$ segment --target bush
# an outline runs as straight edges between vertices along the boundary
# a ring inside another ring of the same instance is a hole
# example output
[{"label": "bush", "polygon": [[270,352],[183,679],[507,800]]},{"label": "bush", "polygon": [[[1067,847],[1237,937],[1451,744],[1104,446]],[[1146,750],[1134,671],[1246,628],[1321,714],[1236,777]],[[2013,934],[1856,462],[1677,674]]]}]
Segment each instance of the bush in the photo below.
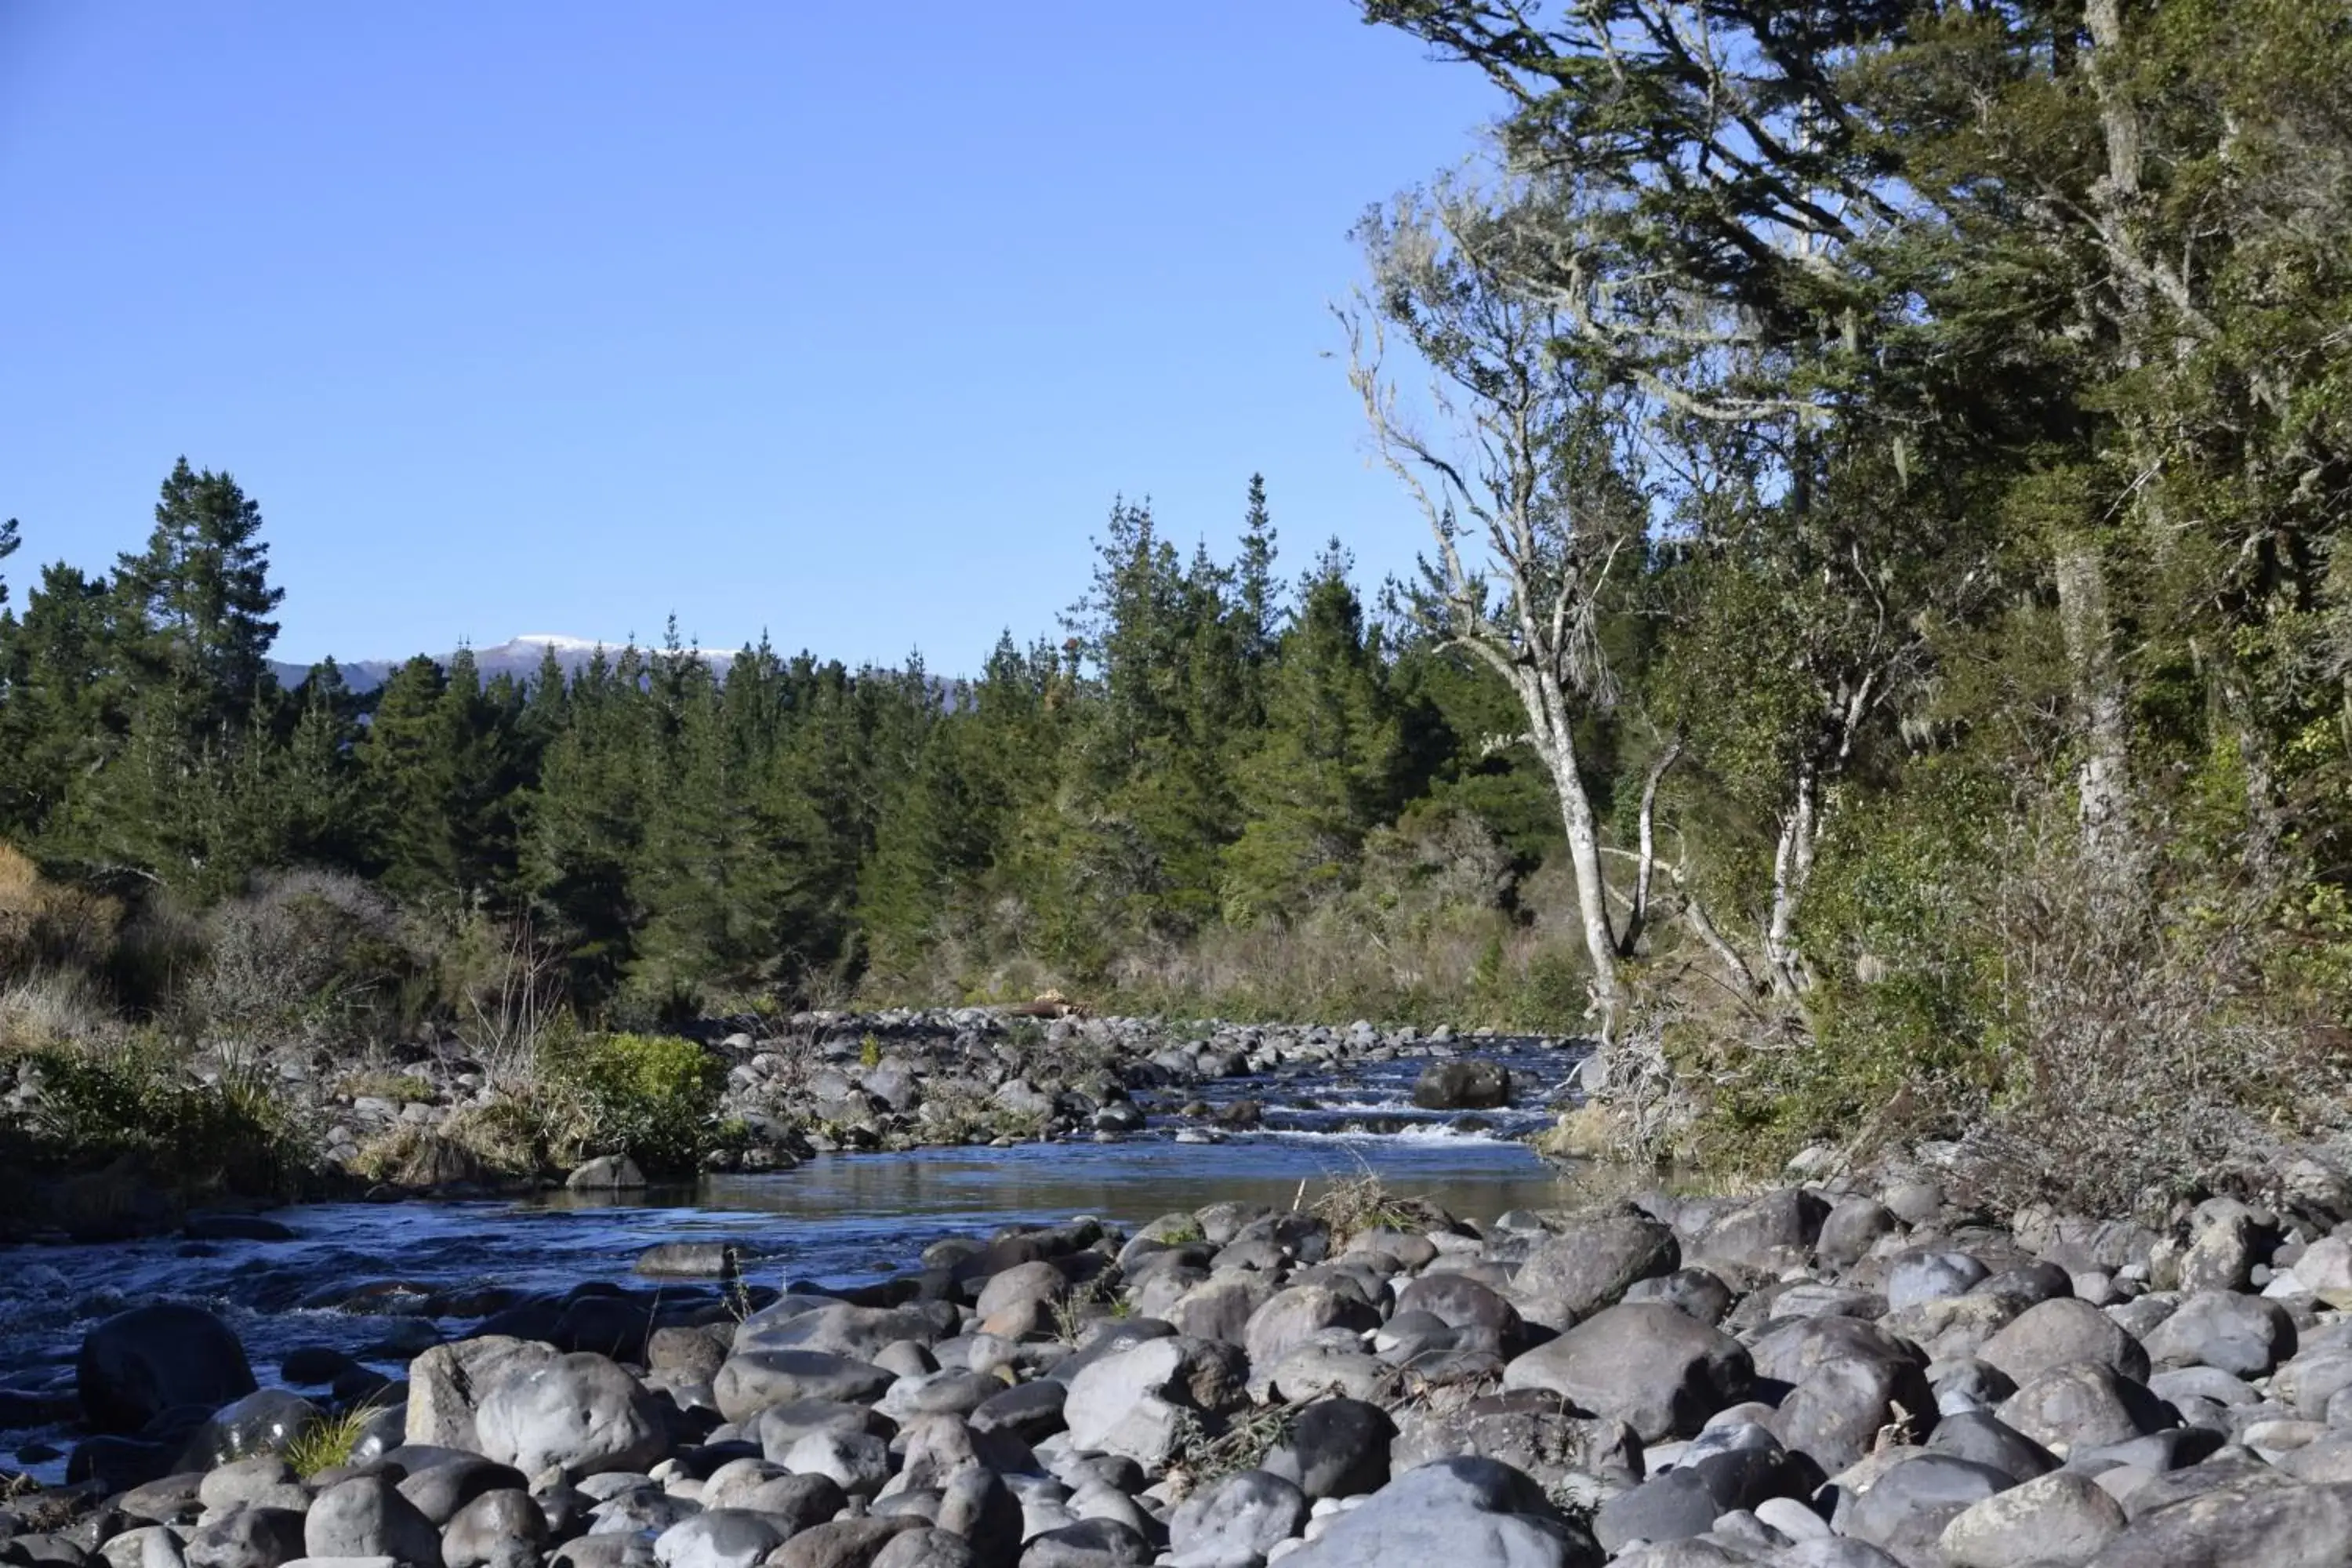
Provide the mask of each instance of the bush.
[{"label": "bush", "polygon": [[143,1154],[161,1175],[187,1193],[223,1191],[247,1195],[294,1197],[315,1163],[315,1144],[291,1108],[257,1075],[229,1071],[208,1082],[194,1079],[180,1058],[152,1036],[143,1036],[109,1048],[57,1049],[34,1054],[23,1069],[40,1085],[29,1120],[34,1157],[44,1165],[76,1167],[104,1165],[127,1154]]},{"label": "bush", "polygon": [[207,953],[184,998],[202,1030],[237,1035],[341,1036],[387,1025],[382,1003],[398,994],[417,964],[402,938],[397,909],[388,898],[352,877],[319,871],[295,871],[269,877],[247,895],[221,902],[206,918]]},{"label": "bush", "polygon": [[2258,900],[2203,888],[2189,898],[2166,896],[2152,851],[2123,847],[2090,863],[2070,836],[2021,843],[1990,915],[2003,962],[2002,1008],[1987,1031],[1994,1071],[1953,1100],[1948,1120],[1963,1129],[1958,1170],[1977,1196],[2003,1210],[2045,1202],[2072,1212],[2160,1215],[2177,1199],[2232,1189],[2268,1198],[2269,1165],[2289,1140],[2341,1127],[2348,1066],[2297,1020],[2273,1013],[2262,976],[2270,937]]},{"label": "bush", "polygon": [[2281,939],[2263,895],[2166,863],[2167,835],[2149,827],[2089,853],[2063,800],[1958,826],[1951,819],[1874,824],[1858,812],[1815,906],[1812,953],[1822,976],[1797,1008],[1761,1003],[1685,1042],[1676,1064],[1712,1097],[1693,1150],[1699,1158],[1768,1168],[1811,1142],[1860,1154],[1927,1138],[1952,1142],[1955,1177],[1971,1199],[2005,1212],[2033,1203],[2095,1215],[2160,1214],[2175,1198],[2208,1191],[2260,1191],[2266,1163],[2292,1138],[2331,1131],[2342,1116],[2347,1067],[2266,978]]},{"label": "bush", "polygon": [[651,1173],[691,1171],[715,1138],[715,1117],[725,1079],[723,1064],[696,1042],[677,1037],[624,1033],[592,1037],[556,1049],[551,1073],[576,1086],[589,1130],[585,1141],[598,1152],[628,1153]]}]

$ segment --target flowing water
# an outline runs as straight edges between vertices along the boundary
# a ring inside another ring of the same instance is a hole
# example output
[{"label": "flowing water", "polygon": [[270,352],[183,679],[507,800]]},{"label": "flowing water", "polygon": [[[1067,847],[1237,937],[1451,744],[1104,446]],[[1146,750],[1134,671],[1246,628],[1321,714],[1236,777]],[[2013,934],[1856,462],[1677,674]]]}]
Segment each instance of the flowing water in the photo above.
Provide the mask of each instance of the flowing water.
[{"label": "flowing water", "polygon": [[[289,1349],[330,1345],[395,1376],[416,1351],[525,1296],[564,1293],[586,1280],[630,1281],[633,1260],[656,1242],[718,1238],[736,1243],[754,1283],[860,1284],[909,1268],[930,1240],[1086,1215],[1128,1225],[1228,1199],[1288,1207],[1328,1183],[1374,1172],[1395,1194],[1424,1197],[1468,1218],[1561,1202],[1558,1175],[1510,1135],[1539,1124],[1581,1053],[1499,1041],[1475,1053],[1512,1068],[1517,1110],[1471,1114],[1416,1110],[1409,1096],[1423,1058],[1361,1064],[1340,1075],[1270,1075],[1190,1088],[1141,1101],[1151,1116],[1146,1131],[1119,1140],[821,1156],[784,1173],[716,1176],[613,1202],[558,1192],[519,1202],[301,1205],[269,1215],[296,1232],[294,1240],[199,1242],[173,1237],[115,1244],[0,1248],[0,1416],[9,1408],[8,1390],[46,1397],[71,1392],[75,1351],[91,1321],[126,1307],[169,1298],[214,1309],[238,1332],[265,1386]],[[1220,1105],[1255,1099],[1265,1108],[1264,1128],[1212,1143],[1178,1142],[1176,1106],[1197,1098]],[[0,1433],[0,1466],[57,1479],[71,1433],[50,1426]]]}]

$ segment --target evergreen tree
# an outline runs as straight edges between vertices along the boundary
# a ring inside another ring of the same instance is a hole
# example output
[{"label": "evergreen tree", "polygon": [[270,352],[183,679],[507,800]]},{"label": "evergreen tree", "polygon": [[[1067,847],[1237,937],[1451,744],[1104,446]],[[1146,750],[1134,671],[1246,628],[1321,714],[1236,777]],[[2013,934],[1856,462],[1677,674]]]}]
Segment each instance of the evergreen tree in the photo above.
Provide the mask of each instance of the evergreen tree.
[{"label": "evergreen tree", "polygon": [[8,697],[0,706],[0,832],[70,852],[83,842],[89,809],[88,783],[118,750],[128,725],[128,693],[112,658],[111,588],[103,578],[93,580],[59,563],[47,568],[26,599],[23,619],[7,623],[0,641],[0,683]]},{"label": "evergreen tree", "polygon": [[174,692],[173,709],[189,737],[240,731],[267,706],[274,688],[266,656],[279,626],[267,617],[283,600],[283,590],[270,585],[260,510],[226,473],[193,470],[183,457],[164,482],[146,551],[120,558],[115,581],[123,653],[135,666]]},{"label": "evergreen tree", "polygon": [[1269,660],[1281,628],[1280,586],[1276,578],[1276,531],[1272,523],[1263,475],[1253,474],[1249,481],[1243,536],[1234,573],[1234,609],[1240,634],[1242,657],[1254,669]]},{"label": "evergreen tree", "polygon": [[1379,651],[1366,634],[1361,605],[1349,579],[1349,558],[1335,539],[1301,585],[1299,611],[1279,644],[1264,736],[1241,770],[1241,791],[1249,824],[1225,853],[1225,917],[1243,924],[1297,911],[1345,887],[1352,877],[1365,835],[1392,814],[1402,742]]},{"label": "evergreen tree", "polygon": [[377,693],[365,735],[358,749],[358,764],[373,815],[373,858],[381,868],[385,886],[404,896],[448,898],[457,889],[462,856],[447,810],[457,794],[456,739],[446,724],[443,701],[449,682],[437,660],[418,654],[396,668]]},{"label": "evergreen tree", "polygon": [[367,817],[358,756],[364,731],[358,720],[360,705],[333,658],[313,667],[295,694],[299,710],[278,760],[278,774],[270,789],[278,819],[276,837],[286,858],[297,863],[358,869],[368,866]]},{"label": "evergreen tree", "polygon": [[572,994],[585,1003],[611,997],[626,972],[644,916],[633,879],[645,833],[652,752],[642,688],[644,663],[632,647],[612,659],[600,648],[572,682],[567,700],[568,725],[548,744],[530,810],[530,835],[522,858],[523,877],[542,931],[565,954]]}]

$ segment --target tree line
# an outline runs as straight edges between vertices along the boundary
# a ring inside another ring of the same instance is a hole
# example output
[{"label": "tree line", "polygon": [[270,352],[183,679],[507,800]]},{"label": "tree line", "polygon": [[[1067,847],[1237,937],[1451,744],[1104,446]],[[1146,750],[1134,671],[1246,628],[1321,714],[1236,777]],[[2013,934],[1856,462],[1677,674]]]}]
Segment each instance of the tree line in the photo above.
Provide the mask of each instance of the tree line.
[{"label": "tree line", "polygon": [[53,563],[15,609],[0,608],[0,831],[63,878],[131,897],[156,889],[200,907],[289,867],[345,870],[414,905],[525,922],[563,965],[575,1000],[668,1010],[916,984],[949,942],[972,962],[1021,954],[1083,985],[1133,947],[1295,918],[1353,887],[1365,838],[1417,811],[1472,815],[1528,869],[1541,862],[1551,837],[1524,761],[1483,750],[1501,708],[1465,665],[1369,616],[1336,542],[1294,580],[1283,574],[1263,480],[1249,481],[1232,560],[1180,552],[1144,503],[1113,505],[1091,579],[1058,639],[1000,639],[975,677],[940,679],[920,660],[866,669],[751,645],[719,671],[671,635],[658,647],[614,647],[568,670],[551,647],[532,677],[483,676],[469,652],[408,658],[374,691],[352,692],[331,659],[285,689],[267,660],[283,591],[270,583],[259,508],[230,477],[181,461],[164,483],[149,545],[101,574]]}]

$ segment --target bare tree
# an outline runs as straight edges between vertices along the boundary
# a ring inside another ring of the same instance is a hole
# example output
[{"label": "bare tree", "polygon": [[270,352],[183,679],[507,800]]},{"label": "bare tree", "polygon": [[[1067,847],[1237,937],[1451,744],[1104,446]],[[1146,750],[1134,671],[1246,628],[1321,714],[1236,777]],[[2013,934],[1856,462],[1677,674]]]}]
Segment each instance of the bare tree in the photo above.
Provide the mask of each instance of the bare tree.
[{"label": "bare tree", "polygon": [[[1362,398],[1376,451],[1412,495],[1433,534],[1413,609],[1430,635],[1482,660],[1510,686],[1528,723],[1525,738],[1551,778],[1560,812],[1604,1039],[1624,1007],[1618,964],[1647,914],[1654,779],[1644,791],[1636,906],[1621,932],[1611,907],[1600,832],[1577,745],[1578,721],[1613,704],[1617,691],[1599,636],[1604,595],[1622,552],[1641,547],[1645,500],[1627,470],[1626,415],[1581,360],[1561,351],[1575,336],[1561,303],[1516,286],[1507,265],[1514,230],[1510,209],[1465,184],[1443,184],[1367,218],[1359,231],[1371,280],[1339,315],[1349,334],[1351,382]],[[1404,339],[1430,372],[1425,423],[1401,400],[1386,363],[1391,332]]]}]

